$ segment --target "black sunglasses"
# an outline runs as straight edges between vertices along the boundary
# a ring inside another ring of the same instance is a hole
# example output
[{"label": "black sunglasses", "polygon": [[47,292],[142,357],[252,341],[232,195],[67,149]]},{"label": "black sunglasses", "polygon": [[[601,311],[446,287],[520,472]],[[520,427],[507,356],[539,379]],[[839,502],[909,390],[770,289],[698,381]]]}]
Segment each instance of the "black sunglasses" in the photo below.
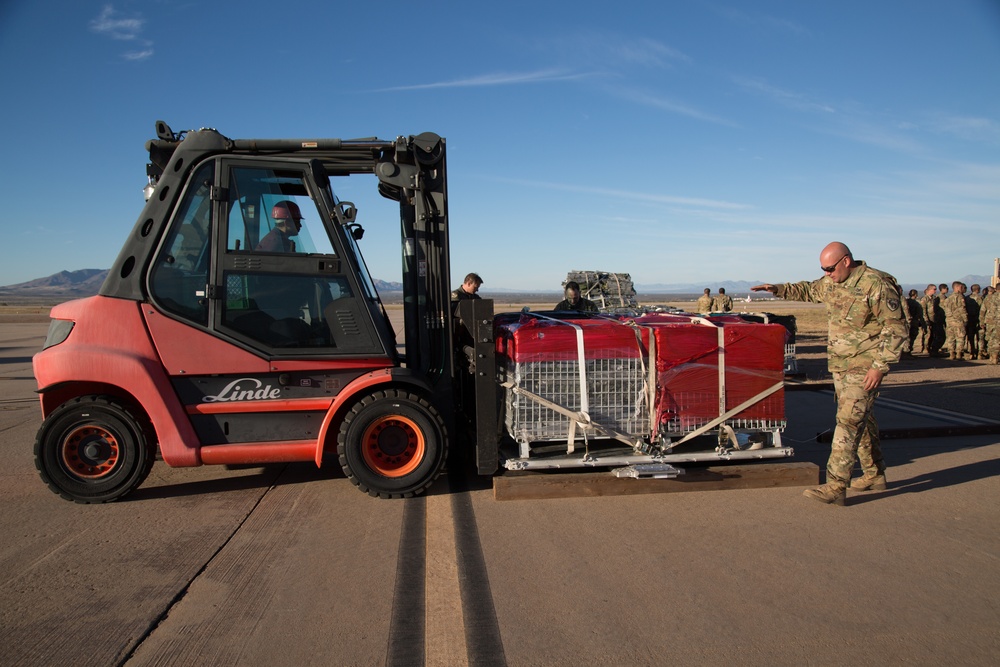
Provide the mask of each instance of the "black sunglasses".
[{"label": "black sunglasses", "polygon": [[837,266],[847,255],[845,254],[832,265],[828,267],[821,266],[821,270],[827,273],[831,273],[835,270]]}]

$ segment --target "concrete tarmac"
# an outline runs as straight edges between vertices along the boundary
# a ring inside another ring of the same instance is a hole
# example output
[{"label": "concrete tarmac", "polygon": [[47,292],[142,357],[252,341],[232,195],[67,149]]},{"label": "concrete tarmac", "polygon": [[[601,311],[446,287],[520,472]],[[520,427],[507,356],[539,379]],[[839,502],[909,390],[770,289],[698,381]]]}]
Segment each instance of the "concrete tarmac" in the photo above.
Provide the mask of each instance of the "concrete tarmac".
[{"label": "concrete tarmac", "polygon": [[[0,325],[0,447],[6,461],[0,486],[0,659],[4,665],[681,665],[995,664],[1000,647],[1000,525],[1000,436],[886,441],[890,486],[886,492],[850,494],[846,508],[821,505],[788,488],[506,502],[494,502],[489,478],[474,478],[452,469],[423,499],[377,501],[357,491],[337,469],[295,464],[232,471],[217,467],[173,469],[158,461],[145,485],[121,502],[90,507],[66,502],[45,488],[34,468],[32,446],[40,418],[29,361],[44,339],[45,323],[4,323]],[[814,439],[833,424],[832,393],[788,392],[785,443],[796,448],[796,459],[824,465],[829,446]],[[906,402],[881,401],[877,415],[884,428],[963,421],[961,405],[950,405],[943,387],[933,414]],[[978,383],[976,391],[999,391],[989,383]]]}]

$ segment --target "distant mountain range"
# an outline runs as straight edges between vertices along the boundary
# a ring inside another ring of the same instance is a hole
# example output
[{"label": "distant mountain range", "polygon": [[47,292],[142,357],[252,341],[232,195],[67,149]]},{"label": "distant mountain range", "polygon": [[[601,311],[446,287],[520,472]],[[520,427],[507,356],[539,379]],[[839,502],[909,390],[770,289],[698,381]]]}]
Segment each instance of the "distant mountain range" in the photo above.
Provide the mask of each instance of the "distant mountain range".
[{"label": "distant mountain range", "polygon": [[[78,298],[96,295],[108,274],[109,270],[84,269],[76,271],[63,271],[53,275],[18,284],[0,287],[0,296],[36,297],[49,299],[54,298]],[[401,283],[373,280],[377,289],[381,292],[403,291]]]},{"label": "distant mountain range", "polygon": [[4,287],[0,287],[0,295],[50,297],[77,297],[88,296],[97,294],[109,271],[97,269],[85,269],[76,271],[62,271],[47,277]]},{"label": "distant mountain range", "polygon": [[[47,277],[13,285],[0,287],[0,296],[32,297],[48,299],[63,299],[78,298],[97,294],[109,271],[92,268],[74,271],[62,271]],[[641,294],[700,294],[706,286],[714,293],[721,287],[725,288],[727,293],[734,295],[748,293],[753,285],[759,284],[763,281],[723,281],[715,283],[673,283],[635,284],[635,290]],[[482,291],[487,294],[520,293],[558,294],[560,290],[519,290],[496,288]],[[374,283],[379,292],[402,292],[402,283],[374,279]],[[990,285],[990,277],[982,275],[969,275],[959,279],[968,285],[975,284]],[[922,294],[926,284],[902,284],[904,292],[915,289]]]}]

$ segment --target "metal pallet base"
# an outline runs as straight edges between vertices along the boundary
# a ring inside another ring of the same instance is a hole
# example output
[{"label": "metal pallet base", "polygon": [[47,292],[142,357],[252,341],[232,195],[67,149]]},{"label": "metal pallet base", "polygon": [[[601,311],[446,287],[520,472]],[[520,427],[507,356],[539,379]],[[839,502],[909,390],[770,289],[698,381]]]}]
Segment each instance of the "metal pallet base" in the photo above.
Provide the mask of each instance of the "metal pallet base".
[{"label": "metal pallet base", "polygon": [[792,447],[765,447],[760,449],[740,450],[722,450],[656,455],[647,455],[617,452],[601,453],[581,453],[525,458],[506,458],[502,460],[502,467],[510,471],[608,467],[624,466],[636,464],[677,463],[696,463],[726,461],[757,460],[792,457],[795,452]]}]

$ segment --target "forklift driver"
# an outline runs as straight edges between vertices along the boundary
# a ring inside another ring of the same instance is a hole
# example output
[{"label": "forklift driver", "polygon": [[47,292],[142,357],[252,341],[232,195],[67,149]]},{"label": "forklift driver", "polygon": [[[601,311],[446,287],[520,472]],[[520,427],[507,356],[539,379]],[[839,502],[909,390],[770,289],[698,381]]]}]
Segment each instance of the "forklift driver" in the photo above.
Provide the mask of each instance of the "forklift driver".
[{"label": "forklift driver", "polygon": [[297,204],[289,200],[283,200],[276,203],[272,208],[271,216],[274,221],[274,227],[268,234],[264,236],[254,250],[258,251],[287,253],[295,251],[295,243],[290,238],[299,234],[303,217]]}]

